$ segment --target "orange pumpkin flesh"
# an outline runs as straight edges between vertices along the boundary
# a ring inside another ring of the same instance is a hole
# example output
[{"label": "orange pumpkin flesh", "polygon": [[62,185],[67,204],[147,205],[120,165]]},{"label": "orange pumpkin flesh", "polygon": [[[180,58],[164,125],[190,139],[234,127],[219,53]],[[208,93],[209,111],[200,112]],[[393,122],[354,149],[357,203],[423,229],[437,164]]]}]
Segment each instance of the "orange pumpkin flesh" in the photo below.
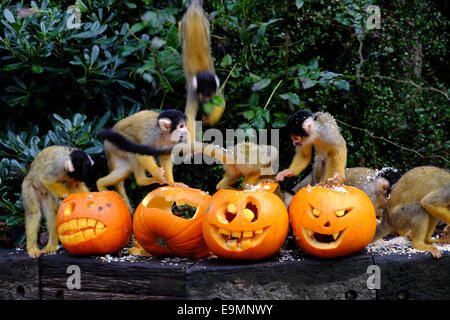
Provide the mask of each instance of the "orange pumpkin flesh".
[{"label": "orange pumpkin flesh", "polygon": [[264,181],[266,182],[262,182],[254,186],[251,190],[252,191],[264,191],[274,193],[277,189],[279,186],[280,185],[276,182],[270,181]]},{"label": "orange pumpkin flesh", "polygon": [[257,260],[271,256],[280,249],[287,235],[289,223],[287,210],[283,202],[273,193],[261,191],[250,191],[220,190],[213,195],[203,221],[203,232],[206,243],[213,253],[222,258],[229,259]]},{"label": "orange pumpkin flesh", "polygon": [[56,226],[58,236],[62,244],[66,250],[75,255],[94,255],[110,253],[118,251],[126,246],[130,238],[132,230],[132,225],[131,216],[125,203],[119,195],[112,191],[102,192],[78,193],[68,195],[61,204],[57,213]]},{"label": "orange pumpkin flesh", "polygon": [[374,207],[369,197],[362,191],[353,187],[341,185],[337,186],[322,186],[306,187],[297,192],[292,200],[289,210],[289,215],[293,232],[297,243],[305,252],[318,257],[327,258],[345,256],[359,251],[366,247],[373,237],[376,229],[376,219]]},{"label": "orange pumpkin flesh", "polygon": [[[159,188],[151,192],[145,197],[136,210],[133,223],[133,228],[136,239],[145,251],[153,255],[162,256],[179,256],[195,258],[200,258],[209,254],[210,252],[203,239],[202,230],[202,219],[210,198],[208,194],[200,190],[196,189],[177,187],[170,187],[169,186]],[[187,205],[197,208],[195,215],[190,219],[179,217],[173,214],[171,208],[175,201],[177,206]]]}]

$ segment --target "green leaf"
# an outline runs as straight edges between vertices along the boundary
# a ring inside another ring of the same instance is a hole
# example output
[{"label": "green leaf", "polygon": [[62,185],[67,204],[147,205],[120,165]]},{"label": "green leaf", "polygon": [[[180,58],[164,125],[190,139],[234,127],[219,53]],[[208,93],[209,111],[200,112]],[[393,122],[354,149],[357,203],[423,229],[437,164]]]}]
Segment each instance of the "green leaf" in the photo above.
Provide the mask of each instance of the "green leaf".
[{"label": "green leaf", "polygon": [[17,63],[9,64],[7,65],[2,68],[3,71],[13,71],[18,69],[24,65],[20,62],[21,63]]},{"label": "green leaf", "polygon": [[254,84],[252,88],[253,93],[254,92],[259,91],[265,88],[271,83],[271,79],[261,79],[261,80]]},{"label": "green leaf", "polygon": [[133,33],[137,33],[141,31],[146,26],[146,22],[144,20],[143,22],[137,23],[134,24],[130,29]]},{"label": "green leaf", "polygon": [[215,104],[211,101],[208,102],[203,104],[202,106],[203,112],[207,114],[211,114],[214,108]]},{"label": "green leaf", "polygon": [[218,106],[222,108],[225,108],[225,102],[223,98],[219,95],[214,96],[211,100],[211,101],[213,104]]},{"label": "green leaf", "polygon": [[90,65],[92,66],[97,59],[99,54],[99,50],[100,50],[98,46],[96,45],[95,44],[92,48],[91,52],[90,61]]},{"label": "green leaf", "polygon": [[123,80],[114,80],[124,87],[128,89],[135,89],[135,85],[132,82]]},{"label": "green leaf", "polygon": [[232,58],[230,54],[226,54],[223,58],[220,63],[221,67],[225,68],[226,67],[231,65],[232,63]]},{"label": "green leaf", "polygon": [[281,94],[280,96],[283,100],[287,100],[292,104],[298,106],[300,103],[300,99],[298,95],[296,93],[288,92],[289,93]]},{"label": "green leaf", "polygon": [[299,9],[304,5],[304,1],[302,0],[296,0],[295,3],[295,4],[297,8],[298,9]]},{"label": "green leaf", "polygon": [[42,66],[38,65],[32,65],[32,69],[31,67],[33,73],[38,74],[42,73],[44,69]]},{"label": "green leaf", "polygon": [[10,10],[6,8],[4,11],[4,15],[8,22],[10,23],[14,23],[16,22],[13,14]]},{"label": "green leaf", "polygon": [[333,83],[337,88],[342,90],[349,91],[350,89],[350,84],[345,80],[342,79],[340,80],[333,81]]}]

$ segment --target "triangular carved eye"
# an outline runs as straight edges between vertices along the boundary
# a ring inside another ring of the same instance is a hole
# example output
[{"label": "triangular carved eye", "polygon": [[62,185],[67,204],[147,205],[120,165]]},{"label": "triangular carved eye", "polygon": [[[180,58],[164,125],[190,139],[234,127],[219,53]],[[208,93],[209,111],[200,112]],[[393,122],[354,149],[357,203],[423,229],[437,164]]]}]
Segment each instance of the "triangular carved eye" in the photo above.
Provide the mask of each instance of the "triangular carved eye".
[{"label": "triangular carved eye", "polygon": [[346,208],[348,209],[343,209],[335,211],[335,215],[340,218],[341,217],[345,216],[347,214],[352,210],[354,209],[352,208]]},{"label": "triangular carved eye", "polygon": [[320,210],[319,210],[315,208],[311,205],[309,205],[310,213],[313,217],[317,218],[319,217],[321,213]]}]

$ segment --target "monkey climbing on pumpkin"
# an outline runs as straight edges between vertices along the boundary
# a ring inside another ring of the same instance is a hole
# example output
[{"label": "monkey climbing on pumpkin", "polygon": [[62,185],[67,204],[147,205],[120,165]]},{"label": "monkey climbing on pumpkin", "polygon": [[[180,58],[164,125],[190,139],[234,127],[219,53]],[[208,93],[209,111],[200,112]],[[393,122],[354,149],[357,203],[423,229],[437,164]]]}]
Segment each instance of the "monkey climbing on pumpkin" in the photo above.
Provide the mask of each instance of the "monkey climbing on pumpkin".
[{"label": "monkey climbing on pumpkin", "polygon": [[345,180],[345,171],[347,156],[346,142],[339,132],[339,128],[335,120],[330,114],[322,112],[312,113],[305,110],[300,110],[290,116],[286,126],[287,132],[290,136],[296,149],[295,155],[288,169],[279,172],[276,177],[276,181],[283,181],[285,177],[297,176],[307,167],[311,160],[312,156],[312,148],[314,147],[315,154],[311,182],[312,185],[322,182],[341,183]]},{"label": "monkey climbing on pumpkin", "polygon": [[[59,198],[63,198],[71,193],[86,192],[90,192],[85,183],[95,177],[94,167],[94,163],[88,154],[80,150],[64,146],[52,146],[44,149],[38,154],[31,164],[29,172],[25,177],[22,184],[22,199],[25,215],[26,248],[30,257],[34,258],[38,257],[41,253],[55,252],[58,244],[58,237],[56,231],[56,216],[59,205]],[[40,226],[41,215],[44,214],[49,235],[48,243],[44,249],[40,250],[37,244],[37,239]]]},{"label": "monkey climbing on pumpkin", "polygon": [[[123,119],[116,123],[112,129],[102,129],[99,133],[99,137],[105,139],[104,148],[109,167],[111,171],[108,175],[97,180],[97,187],[99,191],[105,191],[110,186],[115,186],[118,192],[127,204],[129,211],[133,211],[124,187],[124,180],[133,173],[137,184],[141,186],[146,186],[154,183],[185,186],[184,184],[175,182],[173,175],[173,165],[170,154],[175,144],[185,139],[188,134],[186,126],[186,117],[181,111],[171,109],[160,112],[144,110]],[[159,156],[161,167],[157,164],[155,156]],[[146,175],[147,170],[152,177]]]}]

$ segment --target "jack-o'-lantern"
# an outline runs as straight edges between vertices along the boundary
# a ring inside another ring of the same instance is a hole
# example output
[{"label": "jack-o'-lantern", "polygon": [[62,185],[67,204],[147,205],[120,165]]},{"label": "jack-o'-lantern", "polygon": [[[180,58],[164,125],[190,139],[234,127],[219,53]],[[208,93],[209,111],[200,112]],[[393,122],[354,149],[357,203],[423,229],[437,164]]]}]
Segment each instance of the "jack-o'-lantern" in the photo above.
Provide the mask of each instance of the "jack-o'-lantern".
[{"label": "jack-o'-lantern", "polygon": [[101,192],[77,193],[68,195],[61,204],[57,213],[56,228],[59,239],[66,250],[75,255],[96,255],[110,253],[118,251],[124,248],[127,244],[130,238],[132,230],[132,223],[131,216],[126,204],[123,200],[116,192],[111,191]]},{"label": "jack-o'-lantern", "polygon": [[373,237],[376,230],[376,219],[374,207],[369,197],[362,191],[353,187],[340,185],[320,186],[306,187],[298,191],[292,200],[289,209],[289,215],[294,236],[297,243],[305,252],[318,257],[327,258],[343,256],[357,252],[366,247]]},{"label": "jack-o'-lantern", "polygon": [[282,200],[271,192],[226,190],[220,190],[213,195],[203,221],[203,232],[206,243],[213,253],[222,258],[229,259],[256,260],[268,257],[279,251],[287,235],[289,223],[287,210]]},{"label": "jack-o'-lantern", "polygon": [[167,186],[161,187],[149,193],[142,201],[136,210],[133,221],[133,228],[135,237],[141,247],[150,254],[160,256],[179,256],[195,258],[200,258],[209,254],[210,252],[203,239],[202,228],[202,220],[209,201],[211,197],[206,193],[197,189]]}]

